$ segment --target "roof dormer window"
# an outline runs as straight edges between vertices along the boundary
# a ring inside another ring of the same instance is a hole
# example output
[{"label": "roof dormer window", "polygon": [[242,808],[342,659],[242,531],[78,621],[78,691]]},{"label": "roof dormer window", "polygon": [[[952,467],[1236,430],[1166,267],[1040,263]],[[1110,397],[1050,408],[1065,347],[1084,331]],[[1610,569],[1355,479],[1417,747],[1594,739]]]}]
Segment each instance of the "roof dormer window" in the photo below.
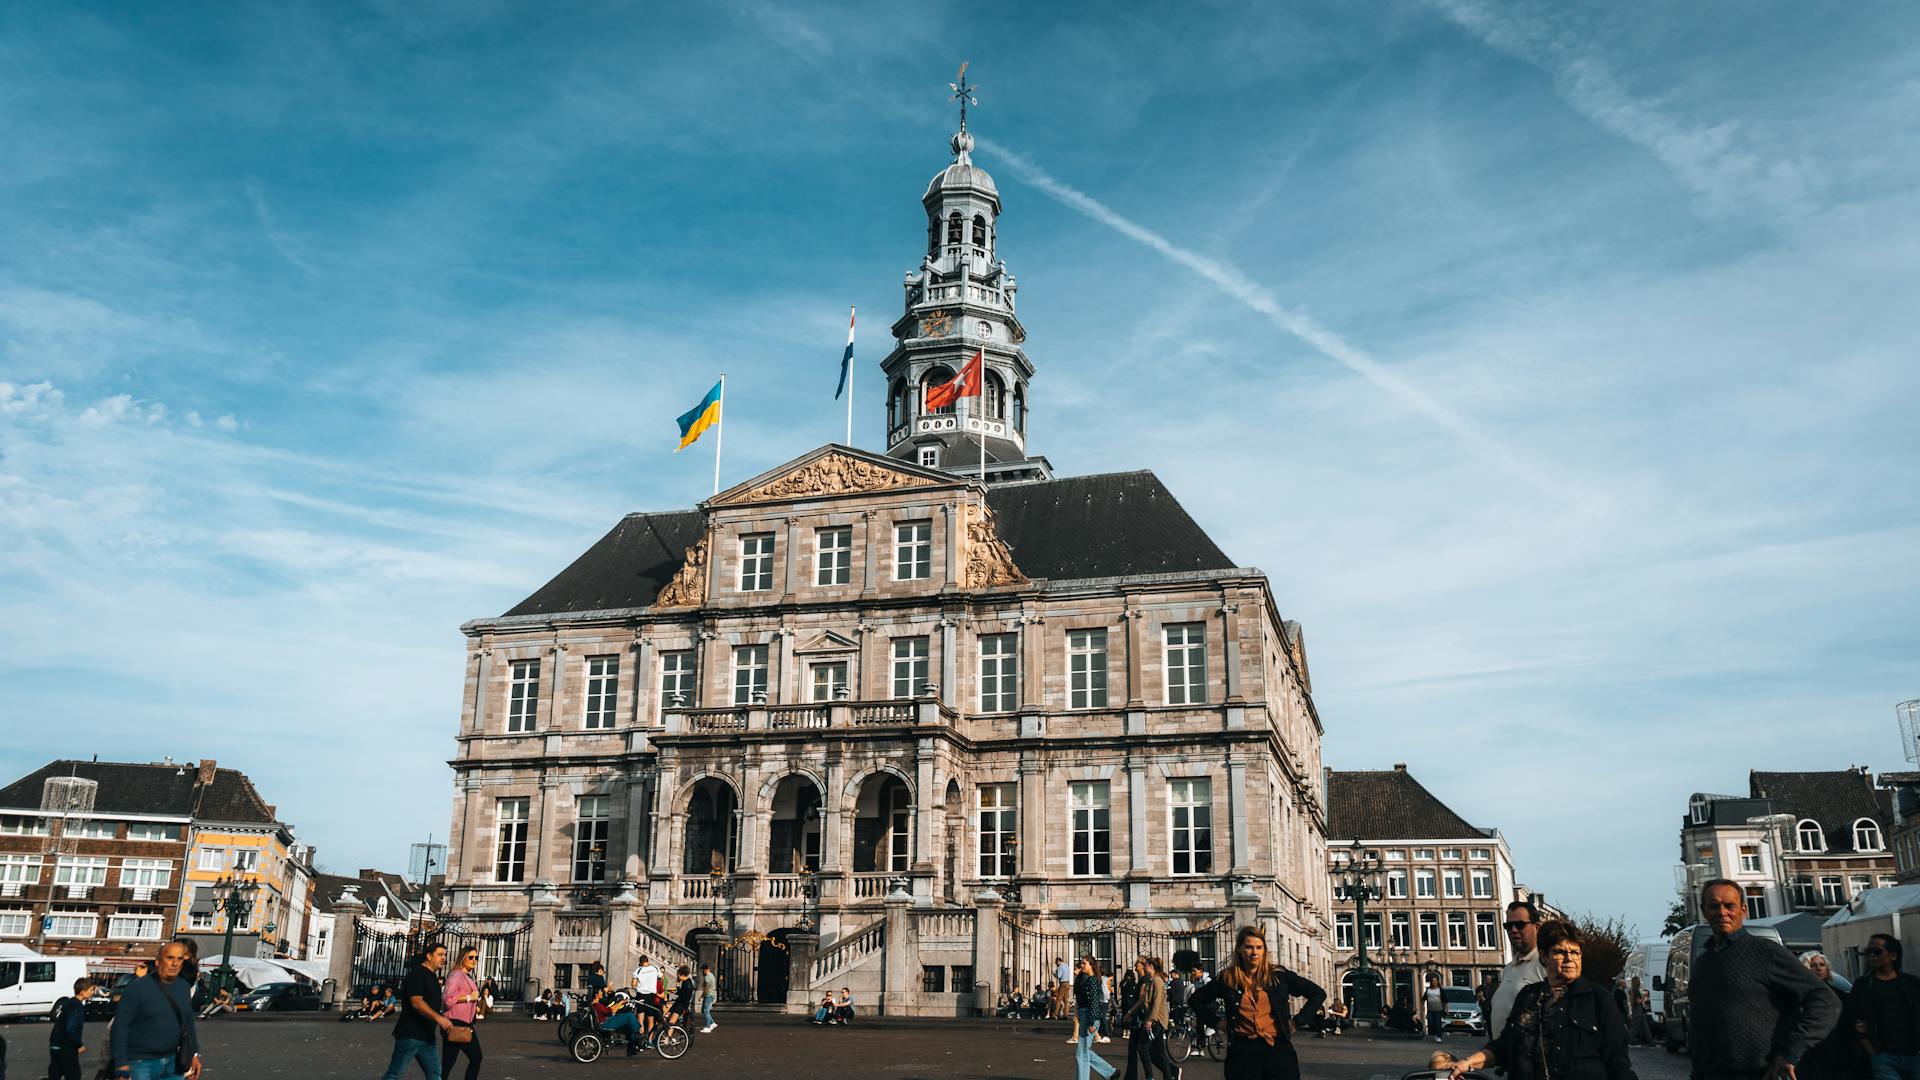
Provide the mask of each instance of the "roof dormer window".
[{"label": "roof dormer window", "polygon": [[1882,834],[1877,822],[1868,818],[1860,818],[1853,825],[1853,846],[1855,851],[1862,852],[1883,850]]},{"label": "roof dormer window", "polygon": [[1797,826],[1797,848],[1803,852],[1823,852],[1826,848],[1824,832],[1819,823],[1811,819],[1802,819]]},{"label": "roof dormer window", "polygon": [[1696,794],[1689,800],[1689,817],[1692,824],[1699,825],[1707,823],[1708,817],[1708,800],[1702,795]]}]

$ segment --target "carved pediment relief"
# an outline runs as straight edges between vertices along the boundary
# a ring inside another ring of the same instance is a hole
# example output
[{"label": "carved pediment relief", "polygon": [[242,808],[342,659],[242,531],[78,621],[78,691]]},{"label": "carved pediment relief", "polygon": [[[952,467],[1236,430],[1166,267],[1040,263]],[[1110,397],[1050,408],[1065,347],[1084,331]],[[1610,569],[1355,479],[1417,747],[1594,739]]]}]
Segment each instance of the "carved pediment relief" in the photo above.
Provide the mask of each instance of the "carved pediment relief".
[{"label": "carved pediment relief", "polygon": [[1009,546],[998,536],[991,510],[982,503],[970,503],[966,511],[967,529],[967,546],[964,583],[966,588],[983,588],[1006,585],[1024,584],[1029,580],[1015,564]]},{"label": "carved pediment relief", "polygon": [[859,647],[856,641],[831,631],[827,631],[817,635],[794,650],[798,654],[836,653],[857,651]]},{"label": "carved pediment relief", "polygon": [[707,583],[707,564],[710,532],[702,536],[698,543],[686,551],[683,566],[655,599],[655,607],[698,607],[704,602]]},{"label": "carved pediment relief", "polygon": [[934,482],[925,477],[838,452],[830,452],[764,484],[741,492],[727,494],[715,501],[715,505],[732,505],[781,499],[868,492],[920,486],[931,486]]}]

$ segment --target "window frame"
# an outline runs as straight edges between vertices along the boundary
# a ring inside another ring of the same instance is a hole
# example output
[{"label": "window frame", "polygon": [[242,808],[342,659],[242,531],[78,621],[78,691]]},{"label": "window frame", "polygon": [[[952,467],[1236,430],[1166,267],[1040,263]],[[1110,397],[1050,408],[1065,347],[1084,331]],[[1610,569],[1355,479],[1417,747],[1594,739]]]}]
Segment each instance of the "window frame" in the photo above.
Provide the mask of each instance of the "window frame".
[{"label": "window frame", "polygon": [[1162,631],[1162,668],[1165,701],[1167,705],[1202,705],[1208,703],[1206,641],[1206,625],[1203,621],[1165,624]]},{"label": "window frame", "polygon": [[172,859],[129,857],[122,859],[119,869],[119,887],[126,889],[152,889],[161,890],[171,888],[173,864]]},{"label": "window frame", "polygon": [[1415,868],[1414,875],[1415,899],[1437,899],[1438,879],[1436,871],[1429,867]]},{"label": "window frame", "polygon": [[768,592],[773,590],[774,562],[776,547],[775,533],[770,532],[740,534],[737,541],[738,563],[736,577],[736,591],[741,593]]},{"label": "window frame", "polygon": [[1462,868],[1451,867],[1442,869],[1442,899],[1465,899],[1465,876]]},{"label": "window frame", "polygon": [[1441,937],[1439,911],[1417,911],[1417,920],[1419,948],[1426,949],[1439,949]]},{"label": "window frame", "polygon": [[610,730],[617,726],[620,671],[620,656],[616,653],[593,655],[585,658],[585,675],[583,699],[583,729],[588,730]]},{"label": "window frame", "polygon": [[24,853],[9,852],[0,854],[0,884],[38,885],[44,872],[44,860],[41,855]]},{"label": "window frame", "polygon": [[507,733],[516,734],[530,733],[537,730],[541,679],[541,657],[510,660],[509,665],[508,703],[505,721]]},{"label": "window frame", "polygon": [[[139,941],[159,941],[164,933],[165,920],[163,915],[156,913],[134,913],[114,912],[108,919],[107,939],[112,940]],[[116,925],[124,921],[136,922],[151,930],[147,933],[125,933]]]},{"label": "window frame", "polygon": [[[660,650],[657,683],[659,690],[653,711],[657,721],[666,708],[686,708],[696,706],[697,686],[695,652],[691,649]],[[674,694],[682,695],[682,704],[675,706],[671,699]],[[674,662],[669,665],[670,657]]]},{"label": "window frame", "polygon": [[1003,632],[978,635],[978,706],[981,713],[1004,713],[1016,711],[1019,705],[1019,634]]},{"label": "window frame", "polygon": [[1203,876],[1213,873],[1212,794],[1210,777],[1176,777],[1168,779],[1168,844],[1169,872],[1175,876]]},{"label": "window frame", "polygon": [[[824,704],[837,700],[836,691],[840,689],[851,689],[852,662],[844,656],[810,660],[807,664],[807,690],[809,703]],[[823,682],[821,677],[824,673],[829,677]],[[832,677],[837,670],[838,678]]]},{"label": "window frame", "polygon": [[1109,639],[1107,627],[1090,627],[1066,630],[1068,709],[1076,711],[1108,708],[1109,698],[1110,666]]},{"label": "window frame", "polygon": [[1494,895],[1494,875],[1491,867],[1473,867],[1468,871],[1470,896],[1475,899],[1492,899]]},{"label": "window frame", "polygon": [[[526,881],[531,800],[529,796],[508,796],[496,798],[494,856],[492,881],[496,884],[520,884]],[[507,813],[512,807],[514,814]]]},{"label": "window frame", "polygon": [[1501,949],[1500,930],[1495,914],[1490,911],[1475,911],[1473,921],[1474,945],[1475,949],[1496,950]]},{"label": "window frame", "polygon": [[1007,841],[1018,837],[1018,785],[1010,782],[976,784],[975,814],[976,832],[976,867],[982,879],[1007,879],[1017,873],[1017,852],[1009,849]]},{"label": "window frame", "polygon": [[[1810,818],[1803,818],[1796,825],[1796,849],[1808,853],[1820,853],[1826,850],[1826,840],[1823,827],[1816,821]],[[1813,842],[1809,844],[1810,837]]]},{"label": "window frame", "polygon": [[[904,700],[921,696],[920,688],[928,684],[930,676],[931,639],[929,635],[904,635],[891,638],[889,680],[893,700]],[[903,645],[907,651],[903,656]],[[917,643],[917,656],[914,650]]]},{"label": "window frame", "polygon": [[894,552],[893,581],[913,581],[932,580],[932,522],[929,518],[894,522]]},{"label": "window frame", "polygon": [[[575,804],[575,828],[572,848],[571,879],[575,884],[598,884],[606,881],[610,850],[610,829],[612,817],[612,798],[604,795],[579,796]],[[596,865],[591,849],[597,844],[600,854]],[[599,873],[593,873],[597,864]],[[589,809],[597,812],[589,814]]]},{"label": "window frame", "polygon": [[1472,939],[1466,911],[1448,910],[1445,919],[1447,948],[1451,950],[1466,950],[1471,948]]},{"label": "window frame", "polygon": [[1069,876],[1077,878],[1112,877],[1111,786],[1109,780],[1071,781],[1068,786],[1069,802],[1070,850]]},{"label": "window frame", "polygon": [[[1873,818],[1861,817],[1854,822],[1852,830],[1853,849],[1857,852],[1880,852],[1885,851],[1884,832]],[[1872,844],[1865,842],[1870,836]]]},{"label": "window frame", "polygon": [[1389,940],[1391,947],[1402,948],[1411,948],[1413,937],[1411,913],[1406,911],[1394,911],[1389,913]]},{"label": "window frame", "polygon": [[[55,864],[54,887],[105,887],[111,868],[111,856],[64,854],[58,856]],[[83,875],[86,880],[75,880]]]},{"label": "window frame", "polygon": [[737,706],[757,705],[756,696],[764,696],[770,701],[770,673],[771,653],[769,644],[742,644],[733,646],[731,655],[733,692],[732,703]]},{"label": "window frame", "polygon": [[[814,532],[815,568],[814,587],[835,587],[851,585],[852,527],[848,525],[818,527]],[[839,538],[845,542],[831,546],[826,542],[829,537]]]}]

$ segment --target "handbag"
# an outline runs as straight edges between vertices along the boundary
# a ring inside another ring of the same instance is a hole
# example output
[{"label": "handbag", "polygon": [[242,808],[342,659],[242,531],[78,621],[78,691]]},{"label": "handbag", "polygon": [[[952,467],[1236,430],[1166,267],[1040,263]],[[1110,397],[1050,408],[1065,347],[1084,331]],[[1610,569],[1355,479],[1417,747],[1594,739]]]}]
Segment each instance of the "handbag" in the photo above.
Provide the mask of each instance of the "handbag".
[{"label": "handbag", "polygon": [[174,1070],[183,1076],[191,1069],[196,1055],[192,1049],[188,1039],[189,1024],[163,983],[159,989],[180,1026],[180,1031],[174,1052]]},{"label": "handbag", "polygon": [[443,1034],[448,1043],[457,1045],[470,1044],[474,1039],[474,1030],[469,1026],[462,1025],[457,1022]]}]

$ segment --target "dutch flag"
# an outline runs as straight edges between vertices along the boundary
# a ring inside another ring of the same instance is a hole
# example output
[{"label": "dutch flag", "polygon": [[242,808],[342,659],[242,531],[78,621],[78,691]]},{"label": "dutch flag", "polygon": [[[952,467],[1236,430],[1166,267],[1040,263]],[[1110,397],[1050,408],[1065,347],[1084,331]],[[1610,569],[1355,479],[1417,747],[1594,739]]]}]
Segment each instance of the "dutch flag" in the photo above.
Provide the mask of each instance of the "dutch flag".
[{"label": "dutch flag", "polygon": [[854,336],[855,332],[854,317],[855,309],[850,306],[848,338],[842,360],[840,372],[839,386],[836,390],[835,399],[839,399],[847,389],[850,375],[850,366],[854,350]]}]

